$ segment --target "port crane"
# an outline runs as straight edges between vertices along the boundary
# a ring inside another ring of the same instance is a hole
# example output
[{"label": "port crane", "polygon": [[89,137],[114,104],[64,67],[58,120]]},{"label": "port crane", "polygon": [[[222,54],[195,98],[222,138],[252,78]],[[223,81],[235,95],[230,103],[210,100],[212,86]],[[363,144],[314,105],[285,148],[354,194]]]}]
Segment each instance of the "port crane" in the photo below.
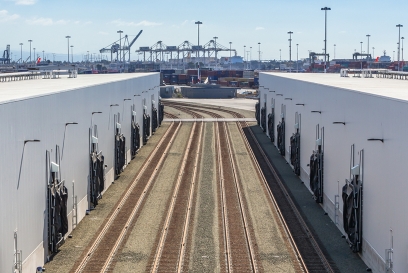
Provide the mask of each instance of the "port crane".
[{"label": "port crane", "polygon": [[228,48],[218,43],[214,40],[210,40],[210,41],[203,45],[197,46],[186,40],[177,46],[169,46],[165,45],[162,41],[159,41],[153,45],[149,47],[140,47],[136,52],[143,55],[143,61],[146,62],[146,57],[146,53],[150,53],[150,56],[147,60],[151,62],[164,61],[164,54],[170,54],[170,59],[174,58],[173,57],[173,53],[177,56],[177,60],[180,60],[180,54],[182,58],[188,57],[194,52],[198,58],[202,53],[202,57],[210,57],[214,55],[217,59],[217,52],[224,51],[229,51],[233,52],[236,57],[236,50]]},{"label": "port crane", "polygon": [[4,50],[2,58],[0,58],[0,63],[7,64],[11,63],[10,62],[10,45],[7,45],[6,50]]},{"label": "port crane", "polygon": [[130,62],[130,52],[131,48],[135,42],[139,37],[143,31],[144,30],[140,30],[140,31],[133,40],[129,43],[129,39],[128,35],[126,35],[122,38],[103,48],[98,52],[103,53],[110,53],[111,55],[111,62],[113,59],[113,54],[116,53],[116,60],[119,61],[125,61],[126,56],[128,55],[128,62]]}]

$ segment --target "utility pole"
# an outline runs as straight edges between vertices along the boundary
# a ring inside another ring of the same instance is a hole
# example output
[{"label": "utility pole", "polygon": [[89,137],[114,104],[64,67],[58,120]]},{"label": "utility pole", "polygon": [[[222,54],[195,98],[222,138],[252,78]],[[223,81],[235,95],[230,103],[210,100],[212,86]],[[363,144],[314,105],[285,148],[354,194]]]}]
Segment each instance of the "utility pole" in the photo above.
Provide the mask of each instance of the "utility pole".
[{"label": "utility pole", "polygon": [[35,52],[36,48],[33,48],[34,54],[34,62],[36,63],[37,62],[37,58]]},{"label": "utility pole", "polygon": [[400,41],[401,43],[400,34],[400,30],[402,26],[403,28],[403,25],[401,24],[399,24],[395,26],[399,28],[398,48],[398,71],[400,71]]},{"label": "utility pole", "polygon": [[328,7],[325,7],[320,9],[325,11],[325,40],[324,38],[325,46],[325,62],[324,71],[326,74],[327,64],[327,11],[332,9]]},{"label": "utility pole", "polygon": [[[68,57],[67,61],[69,64],[69,50],[70,46],[69,45],[69,39],[72,37],[70,36],[66,36],[68,43]],[[44,55],[43,58],[44,60]]]},{"label": "utility pole", "polygon": [[279,49],[280,53],[280,63],[281,61],[281,49]]},{"label": "utility pole", "polygon": [[335,59],[336,48],[336,44],[334,44],[334,58],[332,59]]},{"label": "utility pole", "polygon": [[291,40],[292,42],[291,36],[293,33],[294,32],[290,31],[286,33],[290,35],[289,42],[289,62],[291,62]]},{"label": "utility pole", "polygon": [[71,47],[71,63],[73,63],[73,49],[74,45],[69,46]]}]

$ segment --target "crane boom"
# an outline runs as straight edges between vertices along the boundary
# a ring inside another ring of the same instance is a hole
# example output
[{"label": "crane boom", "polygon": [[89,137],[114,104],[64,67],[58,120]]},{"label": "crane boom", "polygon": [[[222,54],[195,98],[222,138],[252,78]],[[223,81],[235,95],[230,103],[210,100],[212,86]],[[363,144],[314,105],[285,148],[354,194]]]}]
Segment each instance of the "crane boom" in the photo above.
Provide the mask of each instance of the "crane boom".
[{"label": "crane boom", "polygon": [[129,45],[128,47],[129,51],[131,47],[135,42],[141,34],[143,31],[144,30],[140,30],[140,31],[137,35],[132,41]]}]

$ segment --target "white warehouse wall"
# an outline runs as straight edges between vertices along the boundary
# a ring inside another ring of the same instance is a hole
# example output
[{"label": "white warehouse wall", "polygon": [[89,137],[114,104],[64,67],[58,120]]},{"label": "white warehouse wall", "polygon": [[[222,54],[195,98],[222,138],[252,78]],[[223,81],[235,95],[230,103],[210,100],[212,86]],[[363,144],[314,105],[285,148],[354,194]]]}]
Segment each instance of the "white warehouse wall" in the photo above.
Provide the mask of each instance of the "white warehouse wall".
[{"label": "white warehouse wall", "polygon": [[[91,78],[80,87],[76,86],[70,90],[70,83],[79,83],[81,75],[76,79],[42,80],[31,80],[30,84],[36,89],[48,81],[57,81],[62,85],[67,85],[66,90],[7,102],[0,102],[0,134],[1,138],[0,149],[0,163],[2,167],[0,173],[0,272],[10,272],[13,264],[14,244],[13,238],[15,229],[18,235],[18,248],[23,254],[23,272],[35,272],[35,268],[44,264],[48,251],[47,243],[46,178],[46,150],[52,150],[51,160],[55,162],[55,146],[59,145],[61,152],[65,125],[66,122],[78,122],[78,125],[67,126],[63,159],[60,166],[62,175],[69,193],[68,204],[68,213],[72,211],[72,181],[75,180],[75,193],[78,199],[78,222],[83,218],[88,207],[89,145],[89,130],[91,123],[91,112],[100,110],[102,114],[93,114],[93,124],[98,125],[99,148],[103,153],[107,165],[105,187],[110,186],[113,179],[112,169],[114,146],[114,114],[121,113],[122,132],[126,138],[126,146],[129,150],[131,135],[131,104],[135,103],[138,123],[142,128],[142,118],[143,114],[142,101],[146,99],[147,112],[151,115],[151,101],[153,96],[157,108],[159,92],[159,73],[129,74],[129,76],[99,75],[91,75],[95,77],[111,77],[112,81],[99,84]],[[8,88],[20,83],[1,83],[0,92],[6,92]],[[24,157],[22,158],[24,139],[40,139],[40,143],[26,143],[24,150]],[[110,104],[119,104],[118,108],[113,106],[110,113]],[[68,235],[71,231],[71,217],[69,216],[70,225]],[[108,131],[109,114],[111,123]],[[20,166],[21,170],[20,180],[18,185]],[[123,101],[128,97],[132,101]]]},{"label": "white warehouse wall", "polygon": [[[408,189],[406,170],[408,170],[408,161],[405,156],[408,152],[406,137],[408,133],[406,118],[408,114],[408,101],[389,98],[336,87],[287,78],[271,73],[260,73],[260,93],[260,107],[264,105],[264,95],[267,94],[267,116],[271,111],[271,98],[276,99],[275,118],[275,146],[276,144],[276,126],[280,120],[281,104],[286,105],[286,118],[285,145],[288,152],[290,141],[290,137],[294,132],[295,112],[299,112],[301,116],[301,167],[305,172],[301,177],[305,186],[309,188],[309,159],[315,147],[316,124],[324,128],[324,192],[325,196],[323,207],[334,222],[334,200],[336,195],[340,195],[340,207],[339,228],[343,233],[341,189],[350,173],[350,146],[355,143],[355,165],[360,161],[357,152],[364,148],[363,223],[363,249],[361,255],[364,261],[376,272],[384,272],[385,250],[391,247],[391,228],[393,232],[394,250],[393,259],[395,272],[407,272],[408,264],[408,212],[406,200]],[[377,138],[384,139],[384,143],[377,141],[366,141],[370,138]],[[286,160],[290,162],[289,152],[286,153]],[[377,79],[370,79],[374,87]],[[332,122],[345,122],[347,125],[337,124]],[[321,111],[321,113],[311,113],[311,111]],[[281,92],[284,96],[275,96]],[[345,77],[344,81],[351,80]]]}]

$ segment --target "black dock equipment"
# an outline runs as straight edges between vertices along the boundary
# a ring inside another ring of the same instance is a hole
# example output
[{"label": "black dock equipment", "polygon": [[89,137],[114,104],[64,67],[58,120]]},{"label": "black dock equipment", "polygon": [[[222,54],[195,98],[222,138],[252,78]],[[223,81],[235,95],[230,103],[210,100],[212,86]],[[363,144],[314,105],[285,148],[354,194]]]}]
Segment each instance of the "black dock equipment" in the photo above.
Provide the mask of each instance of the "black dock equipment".
[{"label": "black dock equipment", "polygon": [[158,113],[159,117],[159,126],[161,126],[161,124],[164,118],[164,106],[161,101],[161,97],[159,100],[158,109],[159,115]]},{"label": "black dock equipment", "polygon": [[344,230],[347,235],[346,239],[353,252],[361,252],[362,240],[363,208],[363,158],[364,150],[359,151],[360,157],[360,164],[354,165],[354,145],[351,146],[351,156],[350,179],[346,179],[346,184],[342,187],[343,210],[343,226]]},{"label": "black dock equipment", "polygon": [[283,156],[285,156],[285,109],[286,109],[285,105],[282,104],[281,109],[281,120],[277,126],[277,147],[279,151],[279,153]]},{"label": "black dock equipment", "polygon": [[115,180],[122,171],[126,163],[126,145],[125,147],[126,140],[124,136],[121,132],[120,116],[119,112],[118,114],[114,116],[115,128],[115,161],[114,159],[115,167]]},{"label": "black dock equipment", "polygon": [[104,179],[105,181],[104,172],[105,167],[104,162],[104,156],[102,155],[102,151],[98,151],[98,140],[97,127],[95,124],[93,131],[93,133],[91,128],[90,131],[90,169],[89,184],[90,202],[95,208],[98,203],[98,200],[102,197],[101,193],[103,192],[104,188]]},{"label": "black dock equipment", "polygon": [[295,115],[295,131],[290,138],[290,161],[296,175],[300,177],[300,139],[301,119],[301,115],[296,112]]},{"label": "black dock equipment", "polygon": [[323,203],[324,182],[324,130],[323,126],[319,131],[319,124],[316,127],[316,142],[315,149],[312,154],[310,158],[310,164],[309,162],[310,170],[310,188],[313,194],[313,197],[317,203]]},{"label": "black dock equipment", "polygon": [[47,210],[48,214],[47,225],[48,249],[50,254],[56,253],[61,245],[65,242],[64,237],[68,230],[68,212],[67,207],[68,191],[63,180],[61,181],[59,165],[60,167],[60,159],[59,146],[56,146],[56,155],[55,162],[51,162],[50,153],[48,150],[46,153],[47,193]]},{"label": "black dock equipment", "polygon": [[268,133],[272,143],[273,142],[275,141],[274,127],[275,121],[275,102],[273,98],[271,104],[272,107],[271,112],[272,113],[268,114]]},{"label": "black dock equipment", "polygon": [[260,104],[259,100],[260,102],[259,98],[258,101],[255,105],[255,117],[257,121],[257,124],[260,125]]},{"label": "black dock equipment", "polygon": [[154,134],[159,125],[158,120],[158,111],[156,107],[155,106],[155,102],[156,101],[152,100],[152,116],[151,114],[152,120],[152,134]]},{"label": "black dock equipment", "polygon": [[132,158],[134,158],[140,148],[140,127],[138,123],[136,121],[136,111],[132,110],[131,131],[131,154]]},{"label": "black dock equipment", "polygon": [[143,144],[144,146],[147,142],[150,136],[150,117],[147,113],[147,108],[148,107],[144,106],[143,119]]}]

